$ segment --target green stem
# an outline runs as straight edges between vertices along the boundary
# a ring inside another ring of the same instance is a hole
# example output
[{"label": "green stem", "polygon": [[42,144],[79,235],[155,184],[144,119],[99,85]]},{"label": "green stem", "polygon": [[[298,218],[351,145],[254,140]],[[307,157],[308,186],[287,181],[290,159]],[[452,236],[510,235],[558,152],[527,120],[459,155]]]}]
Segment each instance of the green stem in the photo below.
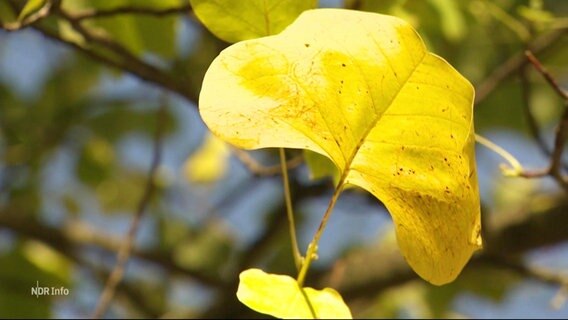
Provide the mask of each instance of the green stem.
[{"label": "green stem", "polygon": [[312,260],[316,257],[318,243],[322,235],[331,214],[339,196],[342,191],[344,184],[344,179],[341,179],[338,185],[335,190],[320,224],[312,240],[308,246],[304,262],[297,277],[297,281],[300,287],[303,287],[304,282],[309,268]]},{"label": "green stem", "polygon": [[287,165],[285,155],[284,149],[279,147],[279,152],[282,172],[283,180],[283,185],[285,198],[286,208],[291,238],[293,255],[295,264],[299,271],[302,264],[302,258],[300,253],[295,230],[295,225],[293,212],[291,199]]},{"label": "green stem", "polygon": [[504,175],[509,176],[519,176],[524,170],[522,166],[517,159],[508,152],[501,147],[482,136],[477,134],[475,134],[476,141],[499,155],[507,161],[508,161],[511,167],[509,168],[502,166],[501,169]]}]

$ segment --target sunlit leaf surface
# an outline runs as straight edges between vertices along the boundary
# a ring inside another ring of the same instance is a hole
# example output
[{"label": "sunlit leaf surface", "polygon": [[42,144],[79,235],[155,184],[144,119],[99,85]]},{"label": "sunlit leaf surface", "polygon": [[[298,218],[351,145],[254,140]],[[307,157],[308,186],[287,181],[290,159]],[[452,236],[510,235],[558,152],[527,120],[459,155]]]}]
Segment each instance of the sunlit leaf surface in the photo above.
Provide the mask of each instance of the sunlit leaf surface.
[{"label": "sunlit leaf surface", "polygon": [[479,197],[475,164],[472,104],[474,92],[472,85],[443,59],[427,51],[419,36],[409,24],[395,17],[340,9],[317,9],[304,12],[294,23],[278,35],[240,42],[223,51],[210,66],[204,80],[199,103],[202,117],[213,133],[236,146],[249,149],[276,147],[308,149],[328,157],[340,171],[340,184],[359,186],[369,191],[384,203],[393,217],[399,246],[407,261],[420,276],[433,284],[444,284],[455,279],[474,251],[481,246]]},{"label": "sunlit leaf surface", "polygon": [[[252,309],[259,312],[271,315],[278,318],[291,319],[302,319],[314,318],[314,312],[317,318],[330,318],[337,319],[352,318],[349,309],[346,305],[341,297],[334,289],[328,288],[321,290],[316,290],[312,288],[304,288],[304,294],[300,289],[296,280],[288,276],[282,275],[268,274],[258,269],[249,269],[240,273],[240,281],[237,296],[240,301]],[[308,303],[308,299],[311,305],[311,309]]]}]

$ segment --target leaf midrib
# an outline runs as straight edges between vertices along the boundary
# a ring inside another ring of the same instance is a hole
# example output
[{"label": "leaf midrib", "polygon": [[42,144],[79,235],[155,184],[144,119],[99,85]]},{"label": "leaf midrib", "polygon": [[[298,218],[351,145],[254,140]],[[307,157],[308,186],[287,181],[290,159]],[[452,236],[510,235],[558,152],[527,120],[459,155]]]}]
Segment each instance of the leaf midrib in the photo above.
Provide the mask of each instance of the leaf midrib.
[{"label": "leaf midrib", "polygon": [[349,174],[350,173],[352,164],[354,160],[360,149],[367,139],[368,136],[382,118],[385,113],[389,110],[399,95],[403,88],[407,85],[409,80],[413,75],[424,60],[429,54],[426,50],[423,56],[414,67],[407,77],[403,82],[399,89],[388,104],[388,105],[381,115],[377,115],[376,119],[368,127],[364,133],[356,146],[350,155],[346,160],[345,165],[345,169],[342,174],[339,180],[338,186],[343,185]]}]

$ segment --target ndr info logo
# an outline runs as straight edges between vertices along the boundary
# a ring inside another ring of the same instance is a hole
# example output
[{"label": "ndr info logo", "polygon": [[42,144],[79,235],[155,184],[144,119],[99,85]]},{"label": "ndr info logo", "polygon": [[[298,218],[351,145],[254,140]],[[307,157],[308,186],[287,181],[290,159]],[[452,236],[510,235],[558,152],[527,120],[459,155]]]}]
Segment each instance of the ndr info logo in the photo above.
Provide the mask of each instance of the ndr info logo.
[{"label": "ndr info logo", "polygon": [[46,295],[51,296],[67,296],[69,293],[69,289],[62,287],[56,288],[58,287],[49,287],[39,286],[39,281],[36,281],[36,286],[31,288],[31,295],[35,295],[37,299],[40,295],[42,296]]}]

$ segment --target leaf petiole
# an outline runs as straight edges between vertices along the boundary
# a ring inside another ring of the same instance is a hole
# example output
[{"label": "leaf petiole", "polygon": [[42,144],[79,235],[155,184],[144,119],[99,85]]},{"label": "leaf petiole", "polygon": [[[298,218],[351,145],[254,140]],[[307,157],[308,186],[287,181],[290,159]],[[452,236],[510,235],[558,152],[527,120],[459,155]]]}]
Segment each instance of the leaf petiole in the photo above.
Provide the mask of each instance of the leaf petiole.
[{"label": "leaf petiole", "polygon": [[342,178],[336,188],[322,219],[318,228],[313,238],[308,247],[304,260],[297,278],[297,281],[300,287],[303,287],[304,281],[311,263],[311,261],[317,258],[317,250],[319,241],[322,235],[331,214],[340,194],[342,192],[344,184],[344,179]]},{"label": "leaf petiole", "polygon": [[522,166],[518,160],[512,155],[507,151],[498,145],[484,137],[478,134],[475,134],[475,138],[477,142],[499,155],[503,158],[509,163],[510,167],[508,167],[504,164],[501,165],[500,168],[504,176],[519,176],[524,170]]},{"label": "leaf petiole", "polygon": [[297,270],[301,268],[303,259],[300,253],[295,230],[295,224],[290,193],[290,188],[288,176],[286,159],[285,155],[284,148],[279,148],[279,152],[282,172],[283,180],[283,184],[288,221],[290,232],[291,241],[294,260]]}]

